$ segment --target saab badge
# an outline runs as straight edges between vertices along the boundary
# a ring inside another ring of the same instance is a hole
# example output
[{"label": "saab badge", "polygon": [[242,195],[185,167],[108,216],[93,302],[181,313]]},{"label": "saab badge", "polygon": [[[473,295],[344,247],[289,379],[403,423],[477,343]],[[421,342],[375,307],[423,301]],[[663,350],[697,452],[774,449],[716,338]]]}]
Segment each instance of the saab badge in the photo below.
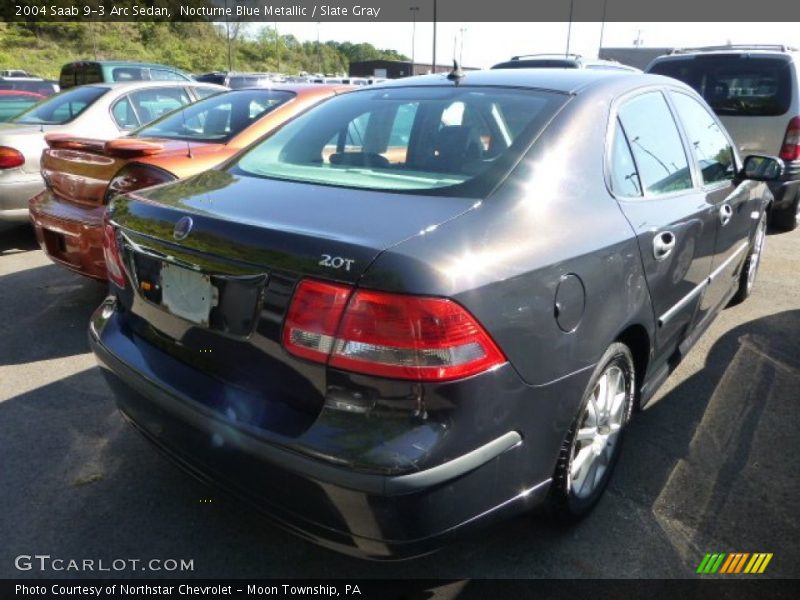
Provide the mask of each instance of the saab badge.
[{"label": "saab badge", "polygon": [[180,241],[185,239],[189,234],[193,226],[193,222],[192,217],[184,216],[179,219],[175,225],[173,232],[173,236],[175,240]]}]

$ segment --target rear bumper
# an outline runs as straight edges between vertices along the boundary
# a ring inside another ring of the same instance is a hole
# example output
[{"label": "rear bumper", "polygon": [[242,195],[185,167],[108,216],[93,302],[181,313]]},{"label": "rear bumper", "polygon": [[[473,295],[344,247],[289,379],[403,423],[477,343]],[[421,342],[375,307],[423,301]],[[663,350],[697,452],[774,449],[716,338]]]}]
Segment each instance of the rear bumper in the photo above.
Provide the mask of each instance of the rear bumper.
[{"label": "rear bumper", "polygon": [[80,274],[99,280],[105,280],[107,276],[102,244],[102,224],[106,206],[80,206],[63,200],[46,189],[30,200],[30,218],[34,226],[37,239],[43,251],[54,261]]},{"label": "rear bumper", "polygon": [[40,175],[0,182],[0,221],[8,221],[23,222],[28,220],[28,204],[29,200],[41,191],[45,187]]},{"label": "rear bumper", "polygon": [[[555,463],[544,457],[545,468],[530,463],[529,456],[538,443],[535,437],[527,445],[525,435],[513,429],[466,453],[435,466],[408,474],[392,475],[359,471],[311,456],[276,443],[213,412],[167,384],[158,374],[181,367],[157,350],[129,337],[112,301],[105,302],[94,315],[89,332],[90,343],[123,415],[142,433],[182,467],[256,506],[281,526],[306,539],[343,552],[373,559],[398,559],[425,554],[469,530],[525,510],[544,500],[551,479],[532,476],[531,472],[551,472]],[[136,359],[137,353],[157,362],[157,370],[149,370]],[[203,374],[196,371],[194,383],[202,385]],[[542,415],[542,428],[551,423],[546,415]]]}]

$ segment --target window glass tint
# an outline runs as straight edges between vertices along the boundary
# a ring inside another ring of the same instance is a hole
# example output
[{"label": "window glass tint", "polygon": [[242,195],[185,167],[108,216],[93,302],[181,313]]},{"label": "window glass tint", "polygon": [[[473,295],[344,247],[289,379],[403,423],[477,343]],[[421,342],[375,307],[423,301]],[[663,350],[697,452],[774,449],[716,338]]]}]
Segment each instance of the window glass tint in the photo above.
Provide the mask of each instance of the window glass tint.
[{"label": "window glass tint", "polygon": [[155,137],[204,141],[226,141],[294,96],[292,92],[265,90],[239,90],[215,95],[195,103],[175,113],[167,116],[135,132],[137,137]]},{"label": "window glass tint", "polygon": [[41,99],[35,96],[12,94],[14,95],[4,95],[0,96],[0,122],[4,122],[28,108],[33,104],[37,103]]},{"label": "window glass tint", "polygon": [[48,98],[11,120],[18,123],[43,124],[59,124],[69,122],[78,116],[100,97],[110,90],[105,87],[81,87],[72,89]]},{"label": "window glass tint", "polygon": [[139,122],[129,100],[125,97],[115,103],[112,108],[112,115],[118,126],[123,129],[132,129],[138,126]]},{"label": "window glass tint", "polygon": [[786,113],[791,103],[792,77],[788,60],[776,58],[739,55],[724,56],[701,56],[691,59],[678,59],[659,62],[652,67],[651,72],[679,79],[694,88],[708,103],[717,114],[743,116],[776,116]]},{"label": "window glass tint", "polygon": [[698,161],[702,175],[704,184],[709,184],[721,181],[729,181],[733,179],[735,170],[733,158],[733,151],[727,139],[708,110],[693,98],[682,93],[673,93],[672,96],[687,135],[689,143]]},{"label": "window glass tint", "polygon": [[140,120],[144,125],[184,105],[189,103],[189,99],[185,91],[181,88],[156,88],[137,91],[132,93],[128,97],[133,105]]},{"label": "window glass tint", "polygon": [[163,69],[150,69],[151,80],[184,80],[185,78],[177,72],[171,70]]},{"label": "window glass tint", "polygon": [[89,64],[83,66],[77,67],[75,73],[76,85],[82,85],[102,82],[104,80],[101,66],[97,64]]},{"label": "window glass tint", "polygon": [[610,171],[612,191],[619,196],[626,197],[636,197],[641,196],[641,188],[638,175],[631,151],[621,126],[617,120],[615,129],[612,150]]},{"label": "window glass tint", "polygon": [[116,82],[137,81],[145,80],[149,79],[147,69],[136,67],[117,67],[112,70],[112,80]]},{"label": "window glass tint", "polygon": [[241,158],[236,169],[247,174],[305,182],[394,191],[453,190],[452,193],[477,194],[479,188],[492,184],[510,166],[565,99],[564,95],[527,90],[467,87],[425,88],[420,87],[365,91],[335,97],[289,123],[275,134],[253,148]]},{"label": "window glass tint", "polygon": [[690,170],[677,127],[664,97],[658,92],[650,92],[637,97],[625,103],[621,109],[619,115],[638,169],[640,179],[645,191],[650,194],[664,194],[691,188],[692,183]]},{"label": "window glass tint", "polygon": [[218,88],[209,87],[205,86],[196,86],[192,88],[197,96],[201,99],[206,98],[213,95],[221,93],[223,91]]}]

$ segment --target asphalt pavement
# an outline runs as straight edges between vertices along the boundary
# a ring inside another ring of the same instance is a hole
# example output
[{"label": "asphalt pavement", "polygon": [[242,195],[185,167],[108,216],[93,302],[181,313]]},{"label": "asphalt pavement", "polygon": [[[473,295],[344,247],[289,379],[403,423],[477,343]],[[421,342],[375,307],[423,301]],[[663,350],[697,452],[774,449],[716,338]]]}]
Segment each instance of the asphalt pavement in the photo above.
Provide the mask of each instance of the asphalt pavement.
[{"label": "asphalt pavement", "polygon": [[479,533],[428,557],[397,563],[371,563],[333,553],[283,532],[243,505],[191,478],[168,462],[121,419],[86,343],[87,318],[105,295],[105,287],[52,264],[37,247],[29,227],[0,231],[0,577],[93,577],[110,573],[16,569],[17,557],[38,554],[67,560],[169,559],[193,561],[192,572],[113,571],[112,576],[230,578],[296,577],[481,578],[607,577],[690,578],[707,552],[768,552],[774,555],[763,577],[800,577],[800,295],[800,233],[770,233],[754,295],[742,305],[726,309],[669,379],[650,408],[635,415],[616,472],[605,497],[586,521],[568,529],[558,528],[539,515],[525,515]]}]

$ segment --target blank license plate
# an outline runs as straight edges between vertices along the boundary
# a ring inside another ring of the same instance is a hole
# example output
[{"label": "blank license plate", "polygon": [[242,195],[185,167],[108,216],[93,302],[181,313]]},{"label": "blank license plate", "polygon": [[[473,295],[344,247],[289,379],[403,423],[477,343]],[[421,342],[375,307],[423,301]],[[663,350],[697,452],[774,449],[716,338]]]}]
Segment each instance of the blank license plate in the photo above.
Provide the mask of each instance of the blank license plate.
[{"label": "blank license plate", "polygon": [[212,307],[217,306],[217,289],[211,284],[210,276],[164,262],[161,269],[162,305],[171,313],[186,320],[205,326],[209,325],[209,317]]}]

